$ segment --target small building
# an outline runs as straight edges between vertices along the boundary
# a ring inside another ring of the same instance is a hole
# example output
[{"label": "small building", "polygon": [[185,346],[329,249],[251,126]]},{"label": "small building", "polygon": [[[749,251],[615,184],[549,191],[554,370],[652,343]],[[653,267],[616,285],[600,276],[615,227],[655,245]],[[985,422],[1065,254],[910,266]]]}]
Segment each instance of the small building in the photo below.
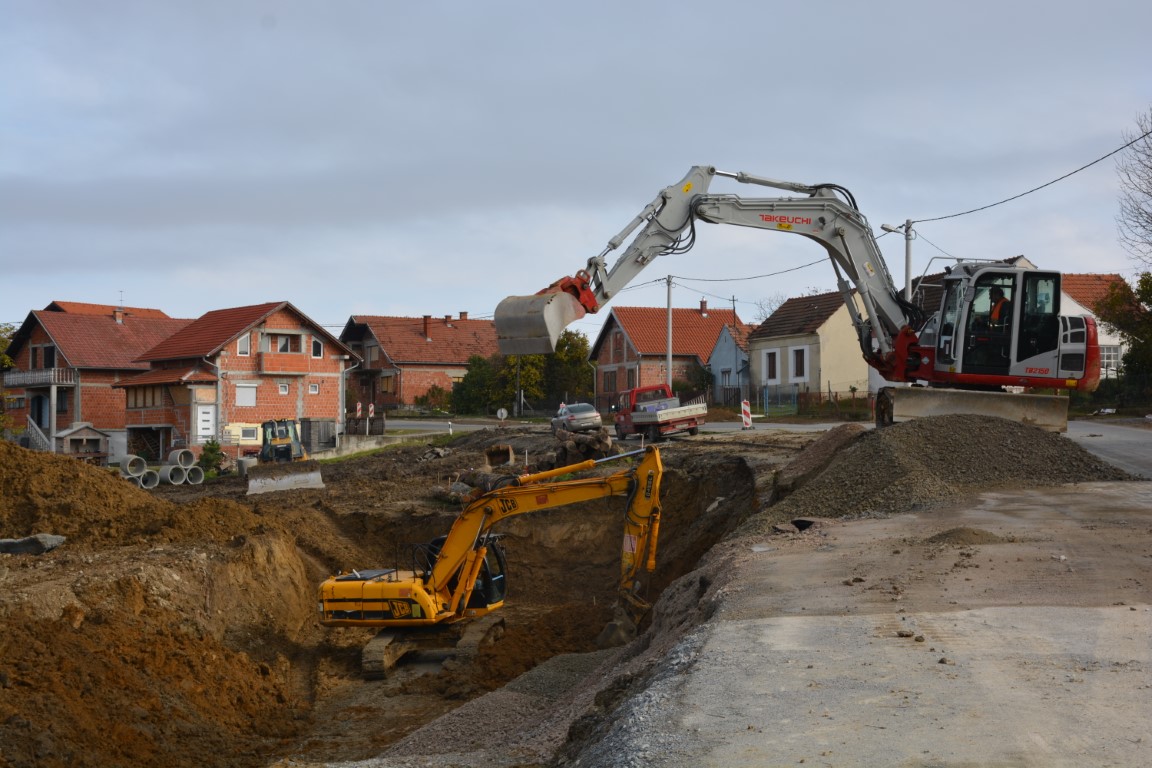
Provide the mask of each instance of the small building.
[{"label": "small building", "polygon": [[[733,309],[710,309],[702,298],[699,308],[613,307],[590,350],[590,358],[596,366],[596,408],[606,411],[622,391],[642,386],[668,382],[691,382],[698,370],[706,368],[713,353],[724,326],[740,328],[743,324]],[[668,337],[669,313],[671,313],[671,356]],[[668,369],[669,355],[671,359],[671,378]],[[681,394],[694,395],[701,393],[689,392]]]},{"label": "small building", "polygon": [[439,319],[426,314],[421,318],[360,315],[350,317],[339,339],[364,361],[350,373],[350,400],[383,409],[414,405],[434,388],[450,394],[454,384],[462,380],[467,372],[469,358],[476,356],[487,358],[499,353],[494,321],[471,319],[465,311],[455,318],[448,314]]},{"label": "small building", "polygon": [[[753,380],[759,388],[758,401],[766,406],[795,404],[799,396],[808,394],[868,392],[870,368],[863,358],[847,306],[841,293],[837,291],[788,299],[748,337]],[[862,309],[858,295],[853,292],[858,308]]]},{"label": "small building", "polygon": [[756,327],[748,324],[731,325],[726,323],[721,330],[708,360],[707,366],[713,378],[711,403],[739,408],[741,401],[750,398],[750,369],[748,353],[748,338]]}]

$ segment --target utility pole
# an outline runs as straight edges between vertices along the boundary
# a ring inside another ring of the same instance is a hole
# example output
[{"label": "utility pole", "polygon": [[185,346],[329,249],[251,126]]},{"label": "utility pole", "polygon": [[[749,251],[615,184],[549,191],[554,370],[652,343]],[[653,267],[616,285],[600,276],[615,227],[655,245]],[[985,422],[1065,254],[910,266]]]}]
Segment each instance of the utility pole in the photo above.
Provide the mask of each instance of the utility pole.
[{"label": "utility pole", "polygon": [[672,353],[673,331],[672,298],[672,275],[667,275],[667,341],[666,364],[666,382],[670,392],[672,385]]},{"label": "utility pole", "polygon": [[913,222],[911,219],[907,219],[903,225],[898,227],[885,224],[880,225],[882,230],[890,233],[903,232],[905,239],[905,284],[904,297],[906,301],[911,301],[912,293],[912,248],[913,230],[912,226]]}]

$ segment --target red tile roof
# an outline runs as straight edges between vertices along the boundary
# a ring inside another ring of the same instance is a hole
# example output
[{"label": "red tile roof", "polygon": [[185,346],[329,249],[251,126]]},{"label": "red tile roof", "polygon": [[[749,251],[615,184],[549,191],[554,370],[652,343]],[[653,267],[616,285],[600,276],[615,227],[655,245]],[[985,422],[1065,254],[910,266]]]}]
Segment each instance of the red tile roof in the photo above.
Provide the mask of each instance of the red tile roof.
[{"label": "red tile roof", "polygon": [[208,371],[195,367],[190,369],[181,367],[168,369],[157,368],[126,379],[117,386],[121,387],[134,386],[168,384],[211,384],[217,382],[217,377]]},{"label": "red tile roof", "polygon": [[844,304],[844,299],[838,291],[821,294],[792,298],[787,300],[751,334],[751,340],[787,336],[813,334]]},{"label": "red tile roof", "polygon": [[[737,327],[744,325],[733,309],[709,309],[703,302],[701,308],[672,308],[672,355],[677,356],[695,356],[701,364],[706,364],[717,342],[720,332],[725,325]],[[610,320],[604,324],[606,329],[613,320],[622,329],[639,355],[656,355],[667,354],[668,309],[657,307],[619,307],[612,308]]]},{"label": "red tile roof", "polygon": [[190,323],[180,331],[140,355],[140,360],[155,361],[209,357],[213,355],[248,329],[281,308],[290,305],[282,301],[211,311]]},{"label": "red tile roof", "polygon": [[126,315],[141,318],[168,318],[167,314],[157,309],[129,307],[120,307],[113,305],[108,305],[74,302],[52,301],[43,311],[65,312],[72,314],[113,316],[118,309]]},{"label": "red tile roof", "polygon": [[414,318],[408,317],[358,315],[351,317],[341,337],[362,336],[366,329],[377,340],[382,351],[393,364],[443,364],[464,365],[472,355],[479,355],[486,358],[499,352],[494,321],[463,318],[441,317]]},{"label": "red tile roof", "polygon": [[1090,311],[1095,312],[1096,306],[1106,295],[1112,284],[1125,281],[1119,274],[1069,274],[1065,273],[1062,277],[1061,283],[1063,292]]},{"label": "red tile roof", "polygon": [[147,364],[139,362],[139,353],[152,347],[188,325],[191,320],[170,318],[165,315],[140,317],[126,312],[122,323],[117,323],[112,314],[79,314],[57,310],[32,311],[22,330],[32,322],[37,322],[52,339],[62,359],[71,367],[82,369],[138,370],[148,368]]}]

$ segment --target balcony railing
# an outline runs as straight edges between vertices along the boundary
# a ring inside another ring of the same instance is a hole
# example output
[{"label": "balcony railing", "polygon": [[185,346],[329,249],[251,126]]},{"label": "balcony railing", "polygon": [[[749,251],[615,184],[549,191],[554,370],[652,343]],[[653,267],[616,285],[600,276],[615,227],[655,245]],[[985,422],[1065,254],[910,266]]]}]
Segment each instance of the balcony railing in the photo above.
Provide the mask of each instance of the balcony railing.
[{"label": "balcony railing", "polygon": [[299,375],[306,375],[309,370],[309,358],[301,353],[260,352],[260,372],[264,374]]},{"label": "balcony railing", "polygon": [[54,385],[75,386],[74,368],[51,368],[24,371],[8,371],[4,373],[4,386],[10,388],[33,387]]}]

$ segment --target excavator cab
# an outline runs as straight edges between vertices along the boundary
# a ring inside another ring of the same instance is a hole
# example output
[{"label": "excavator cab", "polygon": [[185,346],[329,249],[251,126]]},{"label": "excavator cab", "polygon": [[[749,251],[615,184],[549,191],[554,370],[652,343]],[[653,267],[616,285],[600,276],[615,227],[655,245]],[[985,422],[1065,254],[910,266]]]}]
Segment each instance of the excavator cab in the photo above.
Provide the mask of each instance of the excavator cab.
[{"label": "excavator cab", "polygon": [[935,371],[941,379],[973,387],[997,388],[1014,379],[1022,381],[1030,377],[1041,376],[1063,383],[1092,377],[1094,371],[1088,354],[1094,347],[1081,318],[1060,316],[1060,273],[1029,269],[978,266],[954,271],[945,280],[941,309],[936,322],[937,333],[922,334],[922,340],[935,348]]},{"label": "excavator cab", "polygon": [[[505,551],[500,542],[502,535],[489,533],[484,538],[483,545],[487,547],[484,559],[480,566],[476,581],[465,607],[473,609],[486,609],[503,603],[506,595],[506,578],[507,564]],[[445,534],[434,539],[428,544],[418,548],[416,572],[422,573],[422,579],[426,582],[431,580],[433,566],[447,538]],[[448,592],[455,592],[457,584],[457,575],[454,574],[448,584]]]}]

